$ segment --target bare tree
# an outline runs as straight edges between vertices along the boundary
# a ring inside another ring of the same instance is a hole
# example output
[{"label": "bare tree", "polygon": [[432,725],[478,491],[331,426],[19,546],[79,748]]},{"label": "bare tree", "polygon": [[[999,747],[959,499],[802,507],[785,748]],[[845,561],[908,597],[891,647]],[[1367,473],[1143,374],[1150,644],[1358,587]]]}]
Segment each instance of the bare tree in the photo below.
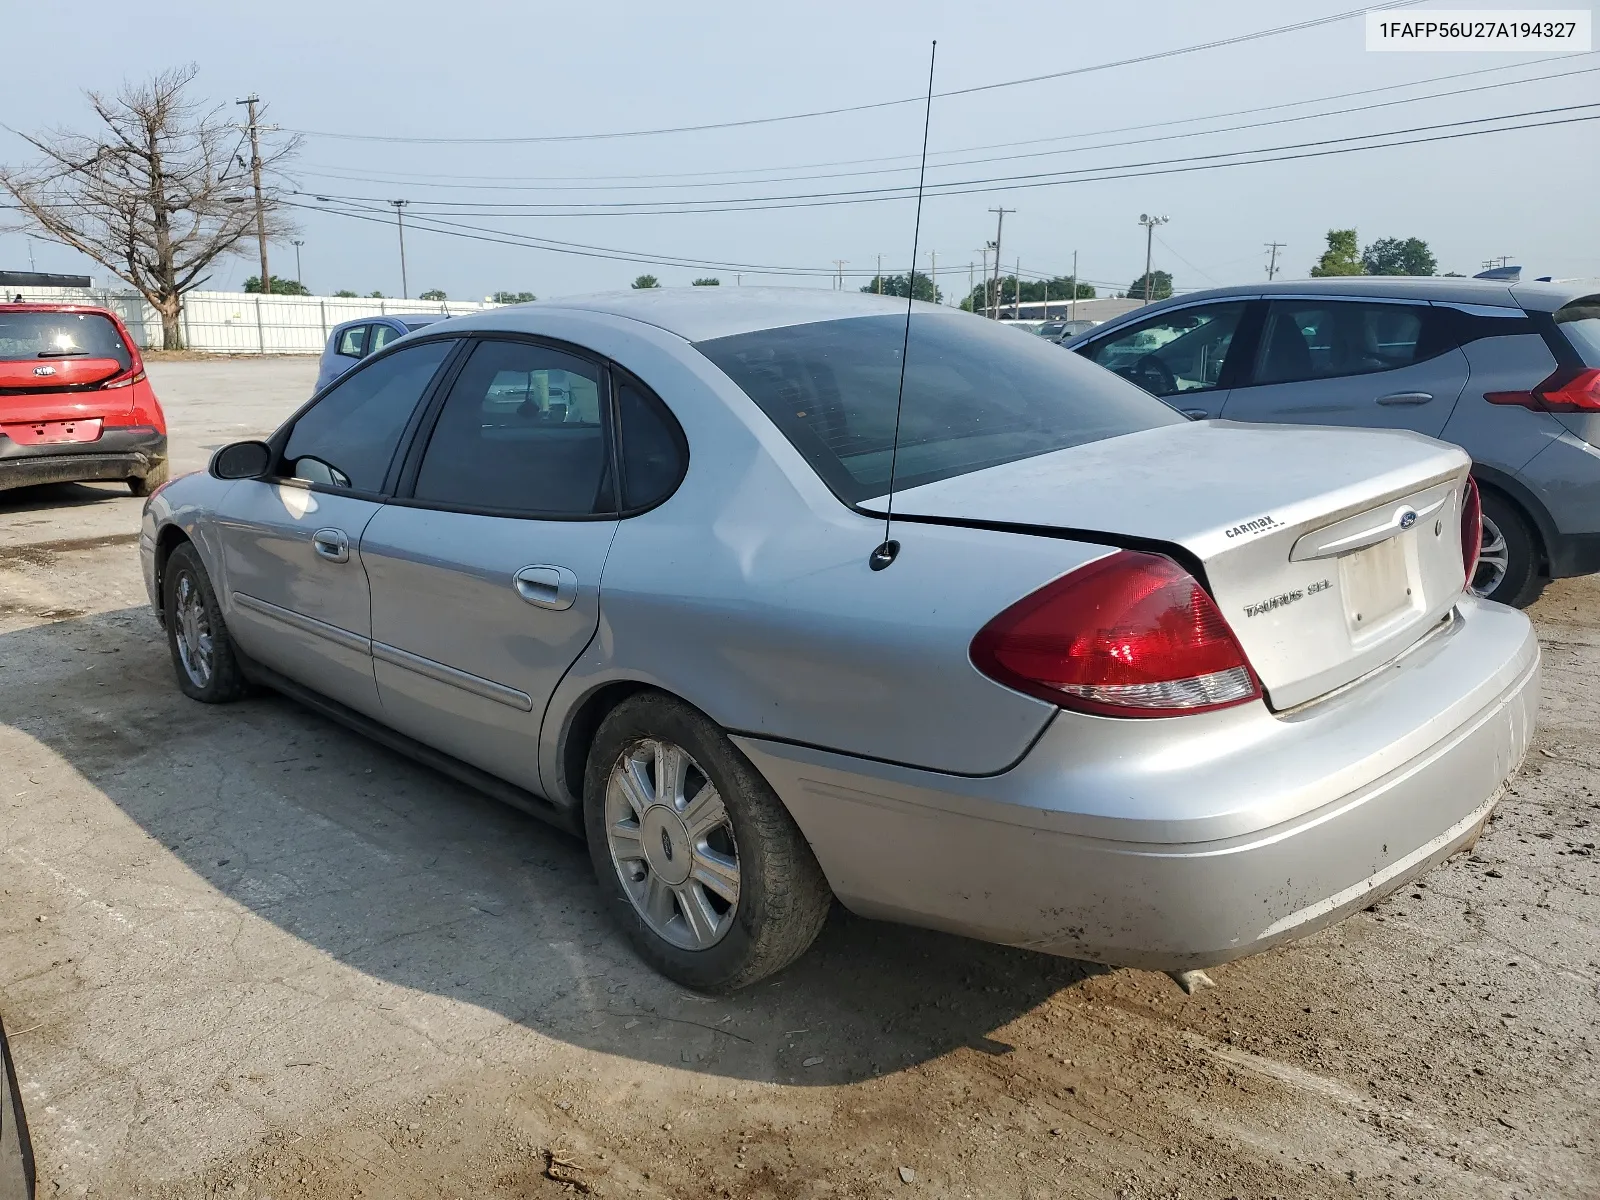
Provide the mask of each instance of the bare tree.
[{"label": "bare tree", "polygon": [[[38,163],[22,169],[0,167],[0,184],[15,197],[25,217],[51,237],[91,257],[138,290],[161,316],[164,349],[182,349],[180,317],[184,294],[204,283],[204,274],[216,257],[240,249],[241,241],[255,231],[256,211],[240,138],[220,107],[209,108],[186,93],[198,70],[194,65],[161,73],[145,84],[125,84],[113,98],[94,92],[85,93],[103,126],[90,134],[57,129],[41,135],[21,135],[43,155]],[[282,237],[293,230],[276,172],[298,150],[298,138],[289,138],[262,152],[261,163],[269,179],[262,192],[267,238]]]}]

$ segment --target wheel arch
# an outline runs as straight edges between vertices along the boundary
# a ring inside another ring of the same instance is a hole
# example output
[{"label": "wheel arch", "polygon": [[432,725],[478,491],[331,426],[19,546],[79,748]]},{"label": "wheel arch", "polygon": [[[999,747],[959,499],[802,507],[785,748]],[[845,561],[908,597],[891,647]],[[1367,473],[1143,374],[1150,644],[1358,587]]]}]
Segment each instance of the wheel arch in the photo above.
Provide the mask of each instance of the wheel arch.
[{"label": "wheel arch", "polygon": [[583,785],[588,756],[599,728],[609,714],[627,699],[642,693],[673,694],[664,689],[641,680],[627,679],[607,681],[587,693],[568,709],[563,721],[555,759],[555,777],[551,782],[552,801],[576,809],[581,808]]},{"label": "wheel arch", "polygon": [[188,534],[177,524],[170,523],[163,526],[157,534],[153,559],[155,595],[158,599],[158,617],[165,628],[165,614],[164,589],[165,569],[170,556],[179,545],[193,542]]},{"label": "wheel arch", "polygon": [[1558,535],[1553,521],[1545,507],[1530,489],[1512,476],[1495,468],[1474,464],[1471,472],[1482,490],[1494,491],[1502,499],[1515,507],[1528,521],[1538,542],[1537,550],[1538,554],[1537,565],[1541,573],[1548,575],[1551,567],[1550,550]]}]

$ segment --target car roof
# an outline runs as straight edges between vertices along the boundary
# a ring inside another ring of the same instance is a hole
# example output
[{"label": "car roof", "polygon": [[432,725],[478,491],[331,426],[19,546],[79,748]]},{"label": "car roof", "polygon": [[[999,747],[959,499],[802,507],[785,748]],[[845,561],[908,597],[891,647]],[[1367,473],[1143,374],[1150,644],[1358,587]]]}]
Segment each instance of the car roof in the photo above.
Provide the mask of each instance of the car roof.
[{"label": "car roof", "polygon": [[[641,289],[537,302],[489,310],[451,321],[452,328],[515,330],[531,315],[539,311],[587,312],[629,319],[656,326],[694,343],[751,331],[863,316],[905,315],[907,300],[867,293],[816,288],[740,287],[718,286]],[[956,310],[922,302],[913,302],[913,311],[949,314]]]},{"label": "car roof", "polygon": [[12,303],[0,296],[0,311],[19,312],[41,312],[50,313],[61,312],[99,315],[119,320],[113,311],[104,307],[69,303],[30,302]]},{"label": "car roof", "polygon": [[1181,307],[1205,300],[1232,297],[1315,296],[1375,297],[1504,307],[1514,305],[1533,311],[1553,311],[1565,304],[1600,290],[1600,282],[1589,280],[1517,283],[1450,277],[1342,276],[1288,280],[1216,288],[1190,292],[1142,307],[1109,321],[1105,325],[1122,325],[1169,308]]}]

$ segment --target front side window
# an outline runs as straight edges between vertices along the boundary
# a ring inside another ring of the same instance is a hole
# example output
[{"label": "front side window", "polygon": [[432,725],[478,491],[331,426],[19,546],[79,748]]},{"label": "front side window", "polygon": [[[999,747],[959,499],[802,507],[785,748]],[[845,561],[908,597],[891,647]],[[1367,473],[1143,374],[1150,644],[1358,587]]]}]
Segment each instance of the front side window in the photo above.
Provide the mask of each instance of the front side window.
[{"label": "front side window", "polygon": [[282,455],[288,476],[327,486],[371,492],[380,490],[406,424],[455,342],[446,339],[401,349],[386,358],[352,371],[296,420]]},{"label": "front side window", "polygon": [[1219,383],[1222,370],[1246,305],[1243,301],[1181,309],[1162,315],[1110,335],[1082,350],[1087,357],[1154,395],[1167,397],[1215,388]]},{"label": "front side window", "polygon": [[344,330],[338,337],[335,352],[339,355],[354,358],[362,358],[367,332],[369,327],[365,325],[357,325]]},{"label": "front side window", "polygon": [[[906,488],[1077,445],[1184,420],[1168,407],[1042,339],[1017,337],[1015,331],[970,315],[918,314],[912,321],[893,487]],[[696,343],[698,349],[736,383],[770,418],[841,500],[852,505],[889,491],[905,317],[869,316],[768,329]]]},{"label": "front side window", "polygon": [[375,323],[371,328],[368,347],[366,353],[370,355],[390,343],[403,336],[401,332],[387,324]]},{"label": "front side window", "polygon": [[1271,302],[1262,334],[1253,383],[1268,384],[1351,376],[1396,369],[1430,358],[1446,347],[1433,331],[1438,324],[1434,310],[1425,305],[1376,303],[1340,300],[1314,301],[1287,300]]},{"label": "front side window", "polygon": [[518,516],[570,517],[614,511],[606,423],[602,418],[600,368],[561,350],[527,343],[487,340],[477,345],[451,388],[422,458],[413,494],[416,500],[448,507]]}]

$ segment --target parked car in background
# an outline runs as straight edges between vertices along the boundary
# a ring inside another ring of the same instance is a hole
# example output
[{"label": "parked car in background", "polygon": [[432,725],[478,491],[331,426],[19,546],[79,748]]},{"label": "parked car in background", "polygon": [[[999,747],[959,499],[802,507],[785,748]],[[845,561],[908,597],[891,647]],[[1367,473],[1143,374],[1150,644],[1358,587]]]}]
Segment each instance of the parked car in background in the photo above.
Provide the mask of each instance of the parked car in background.
[{"label": "parked car in background", "polygon": [[[1230,960],[1307,932],[1369,903],[1474,840],[1527,747],[1539,697],[1539,649],[1527,616],[1464,592],[1480,540],[1469,458],[1458,448],[1408,433],[1192,424],[1126,381],[990,320],[919,303],[873,296],[820,290],[679,288],[520,306],[443,322],[374,355],[303,407],[266,441],[237,443],[151,498],[139,537],[144,576],[185,694],[215,704],[262,683],[587,838],[603,899],[645,960],[685,986],[724,990],[760,980],[805,952],[836,897],[858,913],[1101,962],[1177,971]],[[893,462],[893,552],[882,551]]]},{"label": "parked car in background", "polygon": [[1036,331],[1038,335],[1052,341],[1060,342],[1086,332],[1096,327],[1100,322],[1085,319],[1073,320],[1069,319],[1042,322]]},{"label": "parked car in background", "polygon": [[1138,384],[1192,418],[1407,429],[1458,444],[1471,454],[1482,497],[1483,545],[1472,587],[1476,594],[1520,607],[1534,601],[1546,580],[1600,571],[1600,290],[1594,281],[1565,283],[1359,276],[1198,291],[1136,310],[1065,343],[1070,349]]},{"label": "parked car in background", "polygon": [[405,314],[353,319],[333,327],[321,357],[314,390],[320,390],[361,361],[404,335],[445,318],[442,314]]},{"label": "parked car in background", "polygon": [[147,495],[168,478],[167,433],[164,414],[148,380],[138,348],[120,319],[108,309],[62,304],[0,303],[0,490],[36,484],[113,480],[125,481],[134,495]]}]

